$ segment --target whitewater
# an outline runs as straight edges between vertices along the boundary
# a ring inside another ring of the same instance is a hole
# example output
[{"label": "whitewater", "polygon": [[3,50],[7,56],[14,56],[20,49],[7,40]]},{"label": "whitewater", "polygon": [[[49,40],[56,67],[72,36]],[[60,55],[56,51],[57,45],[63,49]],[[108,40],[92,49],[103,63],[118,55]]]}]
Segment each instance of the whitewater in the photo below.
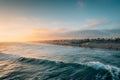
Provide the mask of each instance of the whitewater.
[{"label": "whitewater", "polygon": [[120,80],[120,51],[111,50],[97,49],[84,48],[65,46],[51,45],[47,44],[33,43],[0,43],[0,80]]}]

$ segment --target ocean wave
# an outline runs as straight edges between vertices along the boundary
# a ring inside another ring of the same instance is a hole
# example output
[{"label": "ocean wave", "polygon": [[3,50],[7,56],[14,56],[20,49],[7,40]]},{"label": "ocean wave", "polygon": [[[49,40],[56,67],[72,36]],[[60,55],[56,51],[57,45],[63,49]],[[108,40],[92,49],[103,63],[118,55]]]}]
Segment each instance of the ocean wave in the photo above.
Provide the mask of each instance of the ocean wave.
[{"label": "ocean wave", "polygon": [[20,64],[18,65],[12,69],[14,70],[5,75],[0,78],[0,80],[17,80],[15,79],[20,80],[120,80],[120,69],[117,67],[109,65],[106,65],[102,63],[98,62],[94,62],[80,63],[81,64],[75,63],[68,63],[56,61],[47,60],[31,58],[26,58],[22,57],[18,59],[16,59],[18,60],[12,63],[15,64]]}]

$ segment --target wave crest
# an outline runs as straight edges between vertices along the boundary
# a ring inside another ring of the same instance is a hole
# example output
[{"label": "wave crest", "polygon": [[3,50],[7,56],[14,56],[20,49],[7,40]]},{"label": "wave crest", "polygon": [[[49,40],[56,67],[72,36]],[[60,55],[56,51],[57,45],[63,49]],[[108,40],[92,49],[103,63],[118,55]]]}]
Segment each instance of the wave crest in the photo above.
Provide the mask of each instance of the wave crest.
[{"label": "wave crest", "polygon": [[22,57],[18,59],[14,64],[19,63],[20,65],[16,67],[13,71],[6,75],[1,77],[0,79],[5,80],[16,79],[20,80],[19,79],[22,78],[21,80],[30,80],[28,79],[35,80],[120,80],[120,69],[116,67],[108,65],[103,64],[99,62],[92,62],[77,64],[79,63],[67,63],[56,61],[45,60],[32,58],[26,58]]}]

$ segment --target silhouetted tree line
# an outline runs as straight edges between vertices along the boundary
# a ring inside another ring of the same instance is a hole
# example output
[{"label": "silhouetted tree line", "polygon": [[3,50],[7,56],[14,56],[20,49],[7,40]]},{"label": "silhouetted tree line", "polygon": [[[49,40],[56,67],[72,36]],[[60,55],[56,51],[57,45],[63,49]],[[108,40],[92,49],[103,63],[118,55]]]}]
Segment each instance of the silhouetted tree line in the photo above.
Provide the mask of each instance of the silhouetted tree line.
[{"label": "silhouetted tree line", "polygon": [[97,38],[95,39],[85,39],[81,40],[82,43],[89,42],[104,43],[120,43],[120,38],[113,38],[115,39],[109,38],[110,39],[104,38]]},{"label": "silhouetted tree line", "polygon": [[42,41],[40,42],[49,43],[62,45],[72,44],[76,44],[89,43],[89,42],[94,43],[120,43],[120,38],[101,38],[91,39],[87,38],[89,39],[78,39],[64,40],[54,40]]},{"label": "silhouetted tree line", "polygon": [[71,46],[80,47],[85,47],[94,48],[98,48],[109,49],[120,50],[120,38],[100,38],[92,39],[86,38],[88,39],[76,39],[62,40],[53,40],[41,41],[37,41],[37,43],[45,43],[59,45]]}]

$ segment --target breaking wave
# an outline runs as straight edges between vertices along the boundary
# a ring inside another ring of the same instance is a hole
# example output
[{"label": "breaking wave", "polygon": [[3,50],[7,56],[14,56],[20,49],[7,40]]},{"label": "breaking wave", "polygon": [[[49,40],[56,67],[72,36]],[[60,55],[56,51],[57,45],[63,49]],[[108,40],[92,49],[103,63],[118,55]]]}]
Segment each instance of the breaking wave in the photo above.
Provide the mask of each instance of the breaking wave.
[{"label": "breaking wave", "polygon": [[[120,69],[117,67],[109,65],[106,65],[102,63],[98,62],[94,62],[80,63],[81,64],[75,63],[68,63],[56,61],[47,60],[32,58],[28,58],[22,57],[11,63],[12,67],[13,68],[9,69],[9,72],[4,73],[4,75],[0,76],[0,80],[120,80]],[[4,70],[7,70],[7,68],[11,65],[4,65]]]}]

